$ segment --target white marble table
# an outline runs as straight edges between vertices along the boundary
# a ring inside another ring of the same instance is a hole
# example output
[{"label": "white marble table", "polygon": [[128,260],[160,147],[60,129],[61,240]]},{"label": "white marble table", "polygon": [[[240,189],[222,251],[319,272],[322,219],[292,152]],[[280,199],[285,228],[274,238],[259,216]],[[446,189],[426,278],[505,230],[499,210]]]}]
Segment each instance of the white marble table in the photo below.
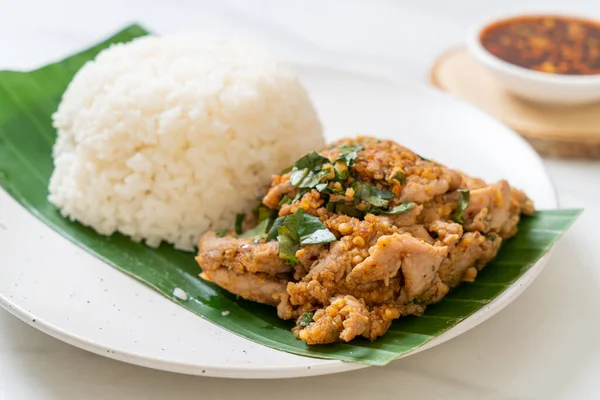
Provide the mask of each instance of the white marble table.
[{"label": "white marble table", "polygon": [[[600,235],[595,222],[600,220],[600,206],[596,194],[600,188],[600,162],[546,160],[546,165],[556,184],[562,206],[585,206],[586,212],[556,248],[552,260],[531,288],[507,309],[479,327],[446,344],[387,366],[321,377],[273,381],[238,381],[186,376],[155,371],[114,361],[72,347],[40,333],[0,309],[0,399],[141,399],[234,398],[257,399],[273,398],[300,399],[315,398],[524,399],[600,399]],[[486,14],[522,6],[560,8],[600,15],[599,0],[575,1],[464,0],[292,1],[107,0],[100,2],[68,0],[0,0],[0,68],[28,68],[56,59],[105,36],[134,20],[160,33],[193,30],[240,35],[262,43],[284,58],[349,66],[424,81],[430,62],[446,47],[460,43],[468,23]]]}]

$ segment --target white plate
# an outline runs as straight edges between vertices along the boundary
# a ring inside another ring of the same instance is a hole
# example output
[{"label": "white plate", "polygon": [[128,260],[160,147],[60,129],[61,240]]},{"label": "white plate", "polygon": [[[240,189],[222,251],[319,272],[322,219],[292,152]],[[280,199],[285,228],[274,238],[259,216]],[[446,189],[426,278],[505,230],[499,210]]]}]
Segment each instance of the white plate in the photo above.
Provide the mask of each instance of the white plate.
[{"label": "white plate", "polygon": [[[301,357],[263,347],[229,333],[169,301],[145,286],[88,254],[54,232],[22,208],[0,189],[0,304],[16,316],[44,332],[73,345],[111,358],[158,369],[209,376],[244,378],[278,378],[325,374],[361,368],[362,365]],[[298,71],[318,109],[329,139],[360,133],[392,138],[422,154],[489,180],[506,178],[515,186],[525,189],[540,208],[555,208],[557,204],[553,188],[539,157],[521,138],[499,123],[468,105],[421,85],[409,83],[397,83],[356,73],[316,66],[299,66]],[[508,290],[483,309],[413,353],[438,345],[474,327],[507,306],[532,282],[547,261],[547,255]]]}]

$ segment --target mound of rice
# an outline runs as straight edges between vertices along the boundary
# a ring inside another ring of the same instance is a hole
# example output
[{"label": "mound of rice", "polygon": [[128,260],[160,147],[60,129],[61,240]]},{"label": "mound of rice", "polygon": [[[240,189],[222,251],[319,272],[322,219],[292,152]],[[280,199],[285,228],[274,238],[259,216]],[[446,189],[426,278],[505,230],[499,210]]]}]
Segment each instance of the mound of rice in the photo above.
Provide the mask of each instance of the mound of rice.
[{"label": "mound of rice", "polygon": [[60,209],[63,215],[92,227],[101,234],[109,235],[117,231],[155,247],[164,241],[182,249],[192,250],[201,234],[209,229],[233,228],[236,212],[248,212],[256,205],[258,197],[269,184],[271,175],[290,165],[302,154],[323,146],[322,127],[304,88],[290,69],[274,60],[264,51],[243,42],[185,35],[166,37],[143,37],[127,44],[116,45],[100,53],[95,60],[84,65],[71,82],[53,119],[58,136],[53,152],[55,169],[51,178],[49,200]]}]

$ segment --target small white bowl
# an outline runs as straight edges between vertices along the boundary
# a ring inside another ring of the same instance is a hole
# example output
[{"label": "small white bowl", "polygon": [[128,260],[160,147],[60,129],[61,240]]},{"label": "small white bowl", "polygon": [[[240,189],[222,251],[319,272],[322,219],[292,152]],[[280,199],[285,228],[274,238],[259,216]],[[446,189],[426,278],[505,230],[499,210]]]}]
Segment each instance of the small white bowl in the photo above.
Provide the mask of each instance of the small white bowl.
[{"label": "small white bowl", "polygon": [[470,53],[490,71],[505,87],[510,92],[525,99],[535,102],[556,105],[578,105],[600,101],[600,75],[570,75],[546,73],[532,70],[509,63],[497,57],[486,50],[481,43],[480,36],[485,28],[497,22],[521,16],[550,16],[579,18],[590,20],[589,17],[567,13],[538,11],[534,12],[504,14],[489,18],[475,24],[469,29],[467,36],[467,47]]}]

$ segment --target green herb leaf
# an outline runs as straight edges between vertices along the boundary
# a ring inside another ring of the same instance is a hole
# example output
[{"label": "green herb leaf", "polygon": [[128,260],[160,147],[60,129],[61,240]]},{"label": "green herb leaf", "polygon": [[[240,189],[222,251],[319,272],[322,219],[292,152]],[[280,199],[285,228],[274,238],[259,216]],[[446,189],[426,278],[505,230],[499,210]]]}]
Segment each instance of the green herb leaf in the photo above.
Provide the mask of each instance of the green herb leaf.
[{"label": "green herb leaf", "polygon": [[215,235],[218,237],[223,237],[227,235],[228,231],[227,229],[216,230]]},{"label": "green herb leaf", "polygon": [[303,214],[299,225],[298,226],[298,235],[300,240],[300,244],[320,244],[332,242],[338,239],[326,228],[320,220],[320,219],[309,214]]},{"label": "green herb leaf", "polygon": [[258,208],[257,213],[257,218],[258,222],[262,222],[264,220],[271,218],[271,216],[274,210],[270,210],[270,209],[264,206],[262,206]]},{"label": "green herb leaf", "polygon": [[414,208],[414,203],[412,202],[404,202],[399,205],[392,208],[391,210],[384,212],[384,214],[398,214],[403,213]]},{"label": "green herb leaf", "polygon": [[[266,240],[280,240],[280,237],[284,237],[286,248],[282,254],[284,259],[294,262],[289,255],[290,247],[293,243],[299,249],[299,244],[317,244],[328,243],[337,240],[335,236],[322,223],[318,218],[309,214],[305,214],[303,208],[299,208],[294,214],[277,218],[270,229]],[[285,228],[282,232],[281,228]]]},{"label": "green herb leaf", "polygon": [[302,327],[306,327],[312,323],[313,322],[314,312],[304,312],[301,316],[298,321],[298,325]]},{"label": "green herb leaf", "polygon": [[315,189],[320,192],[322,192],[326,187],[327,189],[328,185],[326,182],[315,185]]},{"label": "green herb leaf", "polygon": [[279,204],[280,207],[286,204],[291,204],[292,202],[292,200],[287,194],[283,196],[280,201]]},{"label": "green herb leaf", "polygon": [[357,208],[344,204],[337,204],[335,208],[335,212],[341,213],[349,216],[352,217],[360,219],[364,218],[365,214],[363,211],[357,209]]},{"label": "green herb leaf", "polygon": [[399,184],[404,184],[406,179],[406,175],[404,172],[400,171],[398,171],[395,175],[395,179],[399,181],[401,183]]},{"label": "green herb leaf", "polygon": [[389,201],[388,201],[376,196],[370,196],[364,199],[364,200],[370,204],[376,207],[387,207],[389,203]]},{"label": "green herb leaf", "polygon": [[300,188],[312,188],[319,184],[319,182],[330,174],[331,168],[326,168],[316,173],[312,171],[308,171],[306,175],[304,176],[302,180],[295,185]]},{"label": "green herb leaf", "polygon": [[389,191],[385,190],[379,189],[373,185],[363,182],[356,181],[352,186],[355,192],[354,199],[355,203],[360,203],[358,202],[363,201],[375,207],[383,208],[387,207],[389,203],[387,200],[395,197],[393,193]]},{"label": "green herb leaf", "polygon": [[335,179],[336,181],[343,182],[349,178],[350,174],[349,170],[347,169],[340,171],[339,172],[336,168],[335,173],[336,174]]},{"label": "green herb leaf", "polygon": [[265,219],[260,222],[253,228],[249,229],[243,233],[237,236],[240,238],[248,238],[252,237],[257,238],[267,238],[267,230],[271,221],[269,219]]},{"label": "green herb leaf", "polygon": [[391,192],[387,190],[385,190],[379,189],[374,186],[371,186],[370,190],[371,190],[372,195],[381,199],[391,199],[395,197],[395,195]]},{"label": "green herb leaf", "polygon": [[278,228],[285,222],[285,217],[280,217],[276,218],[271,227],[269,230],[267,237],[267,241],[275,240],[277,237],[278,232]]},{"label": "green herb leaf", "polygon": [[452,220],[457,223],[464,224],[464,213],[468,206],[470,198],[470,191],[466,189],[458,189],[459,197],[458,201],[458,205],[456,209],[452,215]]},{"label": "green herb leaf", "polygon": [[298,159],[294,165],[298,169],[305,169],[314,170],[326,163],[328,163],[331,161],[328,158],[324,157],[317,153],[313,151],[313,152],[309,153]]},{"label": "green herb leaf", "polygon": [[294,236],[291,230],[286,226],[279,226],[278,231],[277,239],[279,243],[279,257],[287,262],[292,265],[296,264],[299,261],[295,255],[300,248],[298,242]]},{"label": "green herb leaf", "polygon": [[340,147],[340,155],[336,161],[344,161],[350,167],[354,166],[354,161],[358,156],[358,152],[364,150],[364,147],[360,145],[354,146],[346,146],[348,145]]},{"label": "green herb leaf", "polygon": [[267,240],[273,240],[277,238],[278,232],[278,228],[282,226],[286,226],[296,237],[296,242],[298,242],[299,238],[297,233],[304,211],[300,206],[297,211],[293,214],[275,219],[268,233]]},{"label": "green herb leaf", "polygon": [[416,154],[421,160],[426,161],[430,161],[430,160],[426,158],[421,156],[418,154]]},{"label": "green herb leaf", "polygon": [[302,169],[296,169],[292,171],[290,178],[290,183],[294,186],[299,186],[307,176],[309,174],[309,170],[306,168]]},{"label": "green herb leaf", "polygon": [[313,232],[300,238],[300,242],[302,245],[313,244],[321,244],[333,242],[337,240],[336,236],[332,232],[325,228]]},{"label": "green herb leaf", "polygon": [[235,232],[239,235],[243,233],[242,226],[243,222],[246,216],[246,215],[242,213],[238,213],[237,215],[236,213],[235,228]]}]

